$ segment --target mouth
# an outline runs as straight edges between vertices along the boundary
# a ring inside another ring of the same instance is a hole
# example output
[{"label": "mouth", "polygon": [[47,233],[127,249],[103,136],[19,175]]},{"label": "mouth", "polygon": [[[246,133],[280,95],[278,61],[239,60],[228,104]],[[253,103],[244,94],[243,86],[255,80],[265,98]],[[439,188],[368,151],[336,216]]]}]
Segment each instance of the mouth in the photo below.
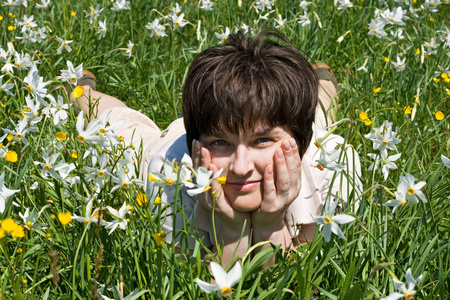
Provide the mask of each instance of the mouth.
[{"label": "mouth", "polygon": [[258,187],[260,187],[259,186],[261,182],[260,180],[256,181],[249,181],[241,183],[237,183],[229,182],[225,183],[228,185],[234,190],[242,192],[245,192],[250,191]]}]

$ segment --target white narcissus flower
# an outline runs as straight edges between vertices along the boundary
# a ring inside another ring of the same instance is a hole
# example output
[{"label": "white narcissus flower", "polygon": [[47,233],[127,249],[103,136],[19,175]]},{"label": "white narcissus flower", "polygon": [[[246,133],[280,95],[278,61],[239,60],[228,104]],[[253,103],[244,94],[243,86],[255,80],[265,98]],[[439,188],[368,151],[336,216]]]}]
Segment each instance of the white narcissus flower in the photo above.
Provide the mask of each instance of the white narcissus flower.
[{"label": "white narcissus flower", "polygon": [[207,170],[202,167],[199,167],[197,171],[196,182],[197,183],[194,183],[187,181],[184,182],[185,186],[189,188],[194,188],[190,190],[187,190],[188,195],[192,196],[206,192],[211,189],[210,185],[213,180],[219,177],[223,170],[223,169],[218,170],[214,175],[212,178],[210,178],[213,172],[212,170],[210,171]]},{"label": "white narcissus flower", "polygon": [[302,25],[302,27],[306,25],[310,24],[310,21],[307,15],[307,11],[304,11],[304,14],[300,16],[299,15],[299,19],[298,23]]},{"label": "white narcissus flower", "polygon": [[13,96],[13,95],[10,91],[10,89],[14,87],[14,83],[6,83],[4,84],[2,83],[4,75],[0,75],[0,92],[4,91],[7,95]]},{"label": "white narcissus flower", "polygon": [[83,76],[82,72],[83,68],[83,63],[81,63],[78,67],[74,67],[71,61],[67,61],[67,64],[68,70],[61,70],[61,75],[64,80],[70,83],[75,86],[77,85],[77,81]]},{"label": "white narcissus flower", "polygon": [[110,234],[119,226],[122,230],[126,230],[127,225],[127,221],[125,217],[129,210],[129,206],[128,206],[125,201],[122,206],[119,210],[117,210],[109,206],[107,206],[107,208],[110,213],[114,218],[114,220],[110,222],[108,222],[105,226],[106,229],[111,229],[109,233]]},{"label": "white narcissus flower", "polygon": [[127,53],[129,58],[131,57],[134,44],[130,41],[132,40],[130,40],[127,45],[127,48],[126,53]]},{"label": "white narcissus flower", "polygon": [[202,0],[202,6],[201,4],[200,9],[207,11],[212,11],[213,9],[213,5],[215,4],[209,0]]},{"label": "white narcissus flower", "polygon": [[402,292],[401,293],[395,292],[384,298],[379,299],[381,300],[395,300],[403,298],[408,300],[413,299],[413,298],[416,293],[414,289],[415,285],[422,279],[422,275],[421,275],[415,279],[412,275],[411,270],[409,267],[405,275],[406,283],[408,284],[408,288],[404,283],[394,278],[393,279],[395,289],[396,289]]},{"label": "white narcissus flower", "polygon": [[386,180],[389,174],[389,170],[392,169],[397,169],[397,167],[394,162],[394,161],[398,160],[401,156],[401,153],[387,157],[387,151],[381,151],[381,156],[377,154],[371,153],[367,155],[376,161],[375,162],[369,166],[368,170],[370,171],[374,170],[378,170],[381,163],[381,170],[384,177],[384,180]]},{"label": "white narcissus flower", "polygon": [[382,206],[389,206],[394,207],[392,213],[395,213],[397,209],[401,206],[403,207],[409,202],[406,200],[406,196],[407,190],[406,185],[400,185],[395,193],[395,197],[397,198],[388,201]]},{"label": "white narcissus flower", "polygon": [[370,23],[369,24],[369,35],[373,35],[377,37],[377,38],[381,38],[385,36],[387,36],[387,34],[384,30],[384,25],[385,27],[386,23],[384,20],[385,19],[377,18],[376,19],[372,19]]},{"label": "white narcissus flower", "polygon": [[400,59],[399,55],[396,62],[391,62],[398,71],[402,71],[405,67],[406,65],[405,60],[406,62],[406,58]]},{"label": "white narcissus flower", "polygon": [[26,77],[23,81],[26,85],[27,84],[26,88],[28,92],[34,96],[39,102],[45,106],[49,105],[42,99],[46,97],[47,91],[46,87],[50,82],[51,81],[45,82],[43,81],[43,77],[38,76],[38,71],[37,66],[33,65]]},{"label": "white narcissus flower", "polygon": [[114,11],[119,11],[126,10],[130,9],[130,2],[125,0],[117,0],[113,5],[113,7],[111,9]]},{"label": "white narcissus flower", "polygon": [[20,211],[18,215],[22,218],[24,225],[30,229],[40,230],[45,229],[47,228],[46,224],[40,223],[36,223],[39,217],[42,212],[46,207],[44,206],[39,213],[34,214],[30,215],[29,207],[27,207],[25,212],[23,215]]},{"label": "white narcissus flower", "polygon": [[355,217],[349,215],[343,214],[339,215],[335,215],[335,210],[339,201],[335,200],[330,206],[328,203],[325,203],[324,215],[320,217],[313,218],[315,223],[323,225],[322,230],[323,235],[326,242],[329,242],[331,238],[331,233],[338,235],[341,239],[347,240],[343,233],[339,227],[339,224],[345,224],[354,221]]},{"label": "white narcissus flower", "polygon": [[5,206],[6,198],[20,191],[21,190],[11,190],[6,187],[4,183],[5,183],[4,178],[4,171],[0,176],[0,213],[3,213],[5,209]]},{"label": "white narcissus flower", "polygon": [[107,30],[106,19],[106,17],[104,21],[99,21],[99,27],[101,27],[97,30],[97,34],[98,34],[100,38],[104,38],[106,34]]},{"label": "white narcissus flower", "polygon": [[162,187],[166,185],[168,186],[172,186],[176,184],[177,182],[177,173],[174,169],[173,163],[167,159],[166,159],[164,163],[164,175],[158,172],[150,172],[151,176],[156,180],[152,180],[156,183],[153,184],[158,187]]},{"label": "white narcissus flower", "polygon": [[414,184],[415,180],[416,180],[414,176],[410,174],[406,174],[405,176],[400,176],[400,181],[399,190],[401,185],[405,185],[406,187],[406,200],[410,201],[415,204],[419,202],[416,197],[420,198],[425,204],[427,202],[425,196],[422,191],[419,190],[426,184],[425,181],[421,181],[416,184]]},{"label": "white narcissus flower", "polygon": [[200,288],[207,293],[217,292],[218,297],[226,297],[231,295],[232,291],[232,287],[239,281],[242,276],[242,269],[240,263],[237,261],[233,268],[227,273],[219,264],[215,262],[211,262],[210,266],[216,283],[214,284],[207,283],[197,278],[196,277],[196,281]]},{"label": "white narcissus flower", "polygon": [[56,101],[53,96],[49,97],[51,103],[49,108],[48,108],[53,117],[53,123],[56,125],[61,125],[66,123],[67,122],[68,114],[66,110],[70,109],[69,108],[69,105],[65,102],[62,96],[58,95]]},{"label": "white narcissus flower", "polygon": [[228,38],[229,34],[230,36],[230,31],[229,27],[226,27],[225,31],[226,32],[221,34],[216,32],[215,35],[219,40],[220,38],[220,42],[217,44],[222,44],[226,42]]},{"label": "white narcissus flower", "polygon": [[63,48],[70,52],[72,51],[72,48],[68,45],[74,41],[70,40],[64,40],[58,37],[56,37],[57,41],[62,44],[60,46],[57,50],[57,54],[61,54],[63,50]]},{"label": "white narcissus flower", "polygon": [[89,142],[91,142],[98,145],[102,144],[103,140],[103,136],[99,136],[98,133],[101,124],[101,120],[97,118],[91,121],[88,125],[86,129],[84,129],[84,115],[82,111],[78,115],[77,119],[76,128],[79,134],[77,138],[80,143]]},{"label": "white narcissus flower", "polygon": [[181,13],[178,17],[176,14],[172,15],[172,20],[175,27],[180,27],[180,28],[185,26],[188,22],[183,21],[184,13]]},{"label": "white narcissus flower", "polygon": [[349,8],[353,7],[353,3],[348,0],[338,0],[339,4],[340,4],[337,9],[340,10],[347,10],[345,9]]},{"label": "white narcissus flower", "polygon": [[319,160],[316,160],[317,164],[316,167],[321,170],[327,169],[333,171],[340,171],[344,169],[344,166],[341,164],[336,162],[336,160],[340,158],[341,153],[341,149],[334,149],[330,151],[329,151],[324,148],[323,147],[320,151],[320,156]]},{"label": "white narcissus flower", "polygon": [[384,151],[387,157],[387,149],[393,150],[397,150],[396,144],[397,144],[402,141],[399,139],[395,138],[397,132],[393,132],[391,127],[387,127],[387,131],[382,135],[377,131],[375,131],[374,136],[373,138],[369,138],[373,141],[373,149],[375,150],[379,150],[382,154]]},{"label": "white narcissus flower", "polygon": [[[85,217],[83,217],[75,215],[72,216],[72,219],[77,221],[81,223],[88,224],[93,223],[98,224],[98,209],[95,209],[92,213],[92,208],[94,200],[94,198],[92,198],[86,203],[85,212]],[[102,218],[100,221],[100,226],[103,226],[107,224]]]},{"label": "white narcissus flower", "polygon": [[448,168],[450,168],[450,159],[441,154],[441,159],[444,165]]},{"label": "white narcissus flower", "polygon": [[90,11],[90,13],[85,16],[85,18],[89,18],[89,21],[91,25],[95,19],[96,20],[101,12],[103,11],[103,8],[100,9],[100,5],[98,4],[94,10],[94,8],[91,4]]}]

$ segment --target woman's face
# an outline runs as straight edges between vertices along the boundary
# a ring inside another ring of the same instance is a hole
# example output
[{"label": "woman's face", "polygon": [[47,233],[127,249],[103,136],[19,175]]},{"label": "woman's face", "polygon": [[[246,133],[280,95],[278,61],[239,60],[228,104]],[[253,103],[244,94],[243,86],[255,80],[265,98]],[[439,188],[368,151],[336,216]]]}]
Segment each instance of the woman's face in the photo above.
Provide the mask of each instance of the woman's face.
[{"label": "woman's face", "polygon": [[211,163],[215,165],[218,169],[223,168],[222,176],[227,176],[226,182],[223,186],[223,191],[233,208],[239,211],[246,212],[256,210],[261,204],[263,192],[264,169],[270,164],[274,164],[273,160],[276,149],[280,148],[283,142],[292,138],[292,135],[281,127],[277,126],[274,127],[262,125],[257,125],[253,130],[237,133],[233,133],[225,131],[221,134],[209,135],[201,135],[200,140],[210,152],[211,156]]}]

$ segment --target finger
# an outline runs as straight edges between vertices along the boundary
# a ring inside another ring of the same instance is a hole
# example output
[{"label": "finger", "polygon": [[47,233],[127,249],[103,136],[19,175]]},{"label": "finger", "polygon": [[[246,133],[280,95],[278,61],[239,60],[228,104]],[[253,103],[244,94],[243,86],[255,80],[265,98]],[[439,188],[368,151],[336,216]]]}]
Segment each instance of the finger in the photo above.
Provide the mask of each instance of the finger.
[{"label": "finger", "polygon": [[274,157],[275,172],[276,192],[278,196],[282,197],[286,196],[289,192],[290,186],[291,181],[289,171],[286,163],[286,159],[282,149],[278,148],[275,152]]},{"label": "finger", "polygon": [[271,165],[267,165],[264,172],[263,189],[263,200],[261,204],[261,206],[272,205],[275,201],[277,196],[276,195],[276,189],[274,179],[273,166]]},{"label": "finger", "polygon": [[198,140],[194,139],[192,143],[192,147],[191,151],[192,155],[193,165],[194,169],[196,169],[199,167],[200,163],[200,156],[201,156],[200,152],[201,148]]},{"label": "finger", "polygon": [[208,170],[210,170],[211,159],[211,155],[208,149],[200,144],[201,147],[200,152],[200,164],[199,166],[204,168]]},{"label": "finger", "polygon": [[289,139],[291,140],[283,142],[283,152],[285,155],[286,163],[288,170],[290,181],[290,191],[297,194],[295,198],[298,194],[301,182],[301,161],[297,145],[294,138]]}]

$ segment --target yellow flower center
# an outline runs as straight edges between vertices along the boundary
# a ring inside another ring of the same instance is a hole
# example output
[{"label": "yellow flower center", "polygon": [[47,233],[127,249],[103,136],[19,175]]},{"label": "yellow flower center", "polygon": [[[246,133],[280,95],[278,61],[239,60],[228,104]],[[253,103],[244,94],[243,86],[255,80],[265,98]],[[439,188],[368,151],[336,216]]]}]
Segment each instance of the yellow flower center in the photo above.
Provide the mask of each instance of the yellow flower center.
[{"label": "yellow flower center", "polygon": [[392,17],[390,20],[391,23],[394,23],[395,21]]},{"label": "yellow flower center", "polygon": [[25,224],[29,227],[33,224],[31,223],[33,222],[29,221]]},{"label": "yellow flower center", "polygon": [[78,137],[77,137],[79,142],[82,143],[86,142],[85,141],[85,140],[84,136],[79,135]]},{"label": "yellow flower center", "polygon": [[206,192],[210,190],[211,188],[209,185],[204,188],[204,192]]},{"label": "yellow flower center", "polygon": [[106,130],[104,128],[100,128],[102,129],[99,129],[99,133],[102,135],[105,135],[106,134]]},{"label": "yellow flower center", "polygon": [[26,88],[29,93],[32,93],[34,89],[31,85],[27,85],[27,87]]},{"label": "yellow flower center", "polygon": [[174,184],[174,181],[173,180],[169,178],[169,179],[166,180],[166,185],[171,186],[175,185]]},{"label": "yellow flower center", "polygon": [[383,140],[382,144],[384,145],[388,145],[388,141],[387,140]]},{"label": "yellow flower center", "polygon": [[121,186],[123,190],[124,189],[129,189],[129,184],[127,182],[123,182]]},{"label": "yellow flower center", "polygon": [[401,206],[404,207],[407,203],[406,199],[405,201],[404,199],[401,203]]},{"label": "yellow flower center", "polygon": [[413,195],[415,192],[414,188],[410,187],[407,189],[407,191],[409,195]]},{"label": "yellow flower center", "polygon": [[45,170],[50,171],[51,169],[51,165],[47,164],[44,166],[44,168]]},{"label": "yellow flower center", "polygon": [[67,45],[66,41],[65,43],[64,41],[62,44],[63,47],[66,47]]},{"label": "yellow flower center", "polygon": [[410,300],[413,299],[414,295],[414,293],[412,292],[406,292],[405,295],[404,294],[406,300]]},{"label": "yellow flower center", "polygon": [[100,177],[104,177],[105,174],[104,171],[100,170],[99,172],[98,170],[97,176]]},{"label": "yellow flower center", "polygon": [[230,295],[232,291],[233,290],[229,287],[225,287],[221,289],[221,293],[223,297],[226,297]]},{"label": "yellow flower center", "polygon": [[317,167],[319,170],[323,171],[324,170],[324,166],[322,164],[318,164]]},{"label": "yellow flower center", "polygon": [[70,80],[72,81],[70,82],[76,82],[77,80],[78,79],[74,76],[72,76]]},{"label": "yellow flower center", "polygon": [[180,26],[180,23],[179,22],[175,22],[175,26],[178,26],[176,27]]},{"label": "yellow flower center", "polygon": [[325,217],[324,216],[324,220],[325,224],[330,224],[332,220],[332,217],[328,215]]}]

